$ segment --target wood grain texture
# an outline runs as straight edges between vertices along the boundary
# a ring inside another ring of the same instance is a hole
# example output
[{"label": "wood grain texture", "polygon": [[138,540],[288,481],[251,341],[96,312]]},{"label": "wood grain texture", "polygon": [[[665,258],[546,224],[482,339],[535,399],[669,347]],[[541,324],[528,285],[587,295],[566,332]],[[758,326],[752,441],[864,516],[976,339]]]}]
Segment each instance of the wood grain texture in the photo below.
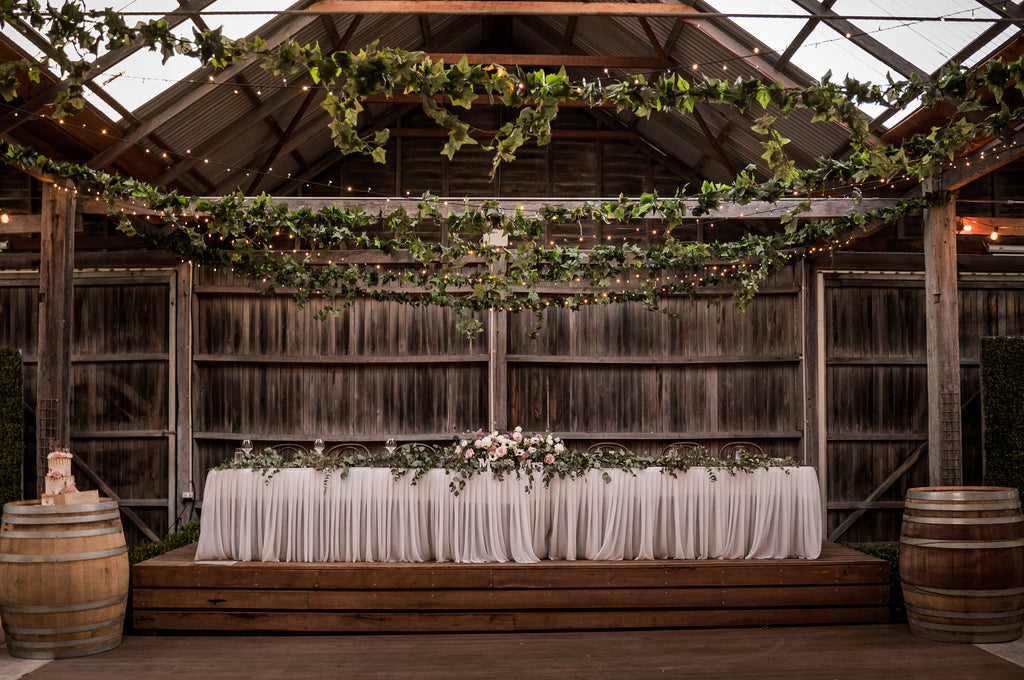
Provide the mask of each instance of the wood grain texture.
[{"label": "wood grain texture", "polygon": [[876,680],[884,677],[1017,680],[1022,668],[973,646],[941,644],[913,636],[905,625],[846,625],[791,628],[654,630],[476,634],[283,636],[279,635],[197,635],[127,636],[118,650],[84,659],[51,662],[28,676],[29,680],[61,680],[72,675],[80,680],[107,680],[114,677],[132,677],[140,667],[146,667],[149,680],[217,680],[236,677],[313,679],[343,677],[358,680],[383,677],[398,680],[447,680],[455,675],[468,678],[530,678],[553,680],[575,677],[602,680],[680,678],[691,680],[728,680],[754,676],[768,680],[819,680],[825,676],[847,680]]},{"label": "wood grain texture", "polygon": [[819,560],[753,560],[543,561],[537,564],[367,563],[242,563],[219,565],[193,562],[194,544],[134,566],[134,625],[141,630],[219,630],[350,631],[538,630],[649,627],[688,627],[843,622],[879,622],[888,618],[888,566],[885,562],[827,543]]}]

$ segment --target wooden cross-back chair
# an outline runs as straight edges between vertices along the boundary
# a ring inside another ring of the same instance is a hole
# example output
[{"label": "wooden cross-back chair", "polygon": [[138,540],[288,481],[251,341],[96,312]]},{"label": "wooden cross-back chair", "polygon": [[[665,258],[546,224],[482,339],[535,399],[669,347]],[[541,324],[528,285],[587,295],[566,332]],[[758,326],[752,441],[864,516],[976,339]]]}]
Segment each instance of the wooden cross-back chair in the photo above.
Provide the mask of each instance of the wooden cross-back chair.
[{"label": "wooden cross-back chair", "polygon": [[363,444],[357,443],[341,443],[332,445],[325,450],[324,455],[326,457],[337,458],[347,456],[363,455],[368,461],[371,456],[369,448]]},{"label": "wooden cross-back chair", "polygon": [[385,448],[380,455],[373,457],[377,460],[390,463],[393,460],[398,460],[396,456],[406,450],[416,447],[421,447],[436,455],[437,449],[434,445],[419,442],[404,442],[396,446],[394,453],[389,455]]},{"label": "wooden cross-back chair", "polygon": [[745,449],[765,456],[765,452],[761,446],[755,443],[747,441],[735,441],[723,444],[719,449],[719,458],[731,458],[739,451]]},{"label": "wooden cross-back chair", "polygon": [[706,451],[706,447],[697,442],[689,441],[679,441],[667,444],[662,451],[662,455],[666,455],[674,451],[680,455],[686,455],[699,453],[702,451]]},{"label": "wooden cross-back chair", "polygon": [[309,448],[301,444],[289,442],[272,444],[267,447],[273,449],[286,460],[291,460],[298,455],[304,455],[309,453]]},{"label": "wooden cross-back chair", "polygon": [[612,451],[625,454],[628,454],[632,451],[626,446],[617,442],[597,442],[587,447],[586,452],[589,454],[595,453],[601,451]]}]

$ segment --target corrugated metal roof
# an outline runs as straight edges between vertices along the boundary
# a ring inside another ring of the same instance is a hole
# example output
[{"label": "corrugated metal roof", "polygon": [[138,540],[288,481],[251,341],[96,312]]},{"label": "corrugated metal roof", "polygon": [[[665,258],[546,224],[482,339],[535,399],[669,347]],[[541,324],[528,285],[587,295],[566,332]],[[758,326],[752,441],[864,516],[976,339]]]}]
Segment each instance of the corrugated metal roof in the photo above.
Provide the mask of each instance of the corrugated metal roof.
[{"label": "corrugated metal roof", "polygon": [[[634,17],[577,17],[569,44],[565,40],[569,17],[490,18],[459,16],[429,16],[424,27],[417,16],[376,15],[278,16],[253,31],[261,36],[288,35],[301,44],[317,43],[326,48],[353,27],[346,49],[353,50],[372,45],[456,53],[501,51],[538,54],[563,53],[602,56],[656,56],[648,31],[662,47],[674,35],[669,54],[670,66],[691,78],[783,77],[790,82],[807,82],[830,68],[838,78],[846,73],[874,79],[884,64],[835,28],[820,22],[796,49],[788,65],[777,61],[806,22],[807,11],[789,0],[714,0],[693,3],[697,9],[784,14],[786,18],[698,18],[694,19],[648,18],[645,24]],[[160,123],[146,141],[124,151],[113,165],[125,168],[154,167],[152,179],[167,175],[189,187],[230,187],[248,184],[289,127],[296,128],[274,162],[274,175],[283,180],[341,158],[330,141],[326,116],[316,99],[293,126],[293,120],[306,95],[300,88],[310,83],[308,75],[274,76],[254,63],[210,84],[207,70],[197,70],[132,112],[144,124],[198,93],[203,93],[192,106]],[[875,14],[881,18],[850,20],[866,37],[881,42],[899,42],[899,54],[928,72],[987,29],[979,23],[886,21],[883,14],[952,15],[972,10],[982,17],[994,14],[972,0],[838,0],[831,8],[840,15]],[[616,114],[606,111],[594,116],[633,128],[645,141],[701,176],[725,182],[733,176],[694,116],[660,115],[636,122],[630,112]],[[760,136],[749,129],[760,109],[742,114],[709,104],[698,108],[712,136],[736,169],[753,162],[765,173]],[[811,124],[809,114],[799,111],[775,122],[780,134],[790,139],[796,164],[805,166],[812,158],[840,153],[847,133],[835,123]],[[144,56],[120,63],[96,82],[123,72],[110,86],[163,78]],[[568,68],[573,77],[600,78],[622,76],[637,70],[601,66]],[[217,0],[212,9],[283,7],[283,1]],[[169,149],[163,170],[156,155],[144,153],[150,147]],[[378,103],[367,108],[376,116],[387,115],[396,108]],[[210,15],[208,25],[231,24],[225,15]],[[1003,42],[1020,36],[1019,28],[998,35]],[[131,73],[137,61],[147,71]],[[195,172],[205,177],[205,184],[196,182]],[[651,69],[645,74],[651,76],[665,69]],[[174,169],[180,162],[191,172]]]}]

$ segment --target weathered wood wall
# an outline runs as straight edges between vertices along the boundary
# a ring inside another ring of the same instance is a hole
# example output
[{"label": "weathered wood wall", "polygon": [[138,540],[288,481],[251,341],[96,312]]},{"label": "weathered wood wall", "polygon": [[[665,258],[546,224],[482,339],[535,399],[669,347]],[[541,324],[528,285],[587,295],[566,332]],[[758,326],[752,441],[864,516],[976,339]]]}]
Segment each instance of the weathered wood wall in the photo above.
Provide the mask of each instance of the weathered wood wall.
[{"label": "weathered wood wall", "polygon": [[[75,310],[72,352],[72,398],[71,431],[73,452],[107,485],[104,494],[111,490],[140,522],[125,522],[127,537],[135,542],[144,535],[139,526],[144,523],[155,536],[166,532],[169,517],[176,509],[167,484],[175,462],[171,455],[174,431],[171,427],[170,344],[173,337],[169,311],[174,271],[77,272],[75,282]],[[26,488],[30,496],[35,495],[34,430],[42,424],[34,412],[37,362],[37,273],[0,273],[0,344],[21,348],[26,366],[25,401],[30,418],[25,471]],[[76,478],[83,489],[98,488],[97,482],[76,468]]]},{"label": "weathered wood wall", "polygon": [[[753,440],[771,453],[818,466],[828,510],[828,531],[844,541],[891,540],[897,536],[904,489],[926,482],[926,359],[920,255],[894,266],[886,256],[862,255],[854,268],[804,264],[780,272],[742,314],[722,295],[668,301],[669,317],[632,306],[595,307],[574,313],[553,309],[534,340],[532,315],[480,314],[486,332],[469,340],[457,331],[452,311],[360,302],[338,315],[316,320],[317,301],[300,310],[286,293],[262,295],[222,272],[189,266],[77,272],[72,437],[74,449],[135,518],[125,523],[134,542],[146,532],[159,534],[193,509],[180,496],[193,490],[200,501],[206,470],[228,457],[244,437],[259,446],[290,441],[362,442],[378,451],[384,440],[446,442],[463,430],[493,426],[555,431],[581,448],[600,441],[618,441],[652,454],[677,440],[701,441],[713,449],[731,440]],[[666,167],[628,141],[557,139],[547,150],[525,149],[519,163],[501,169],[501,186],[488,183],[489,162],[482,153],[452,165],[437,155],[438,139],[393,139],[399,154],[385,167],[354,158],[332,171],[334,181],[388,193],[432,191],[459,195],[544,195],[606,195],[668,187]],[[1024,333],[1024,282],[1013,259],[989,258],[988,273],[975,275],[962,266],[960,301],[965,483],[981,481],[978,337]],[[34,405],[38,274],[0,270],[0,344],[21,348],[27,359],[26,404]],[[595,226],[588,239],[632,237],[636,227]],[[570,225],[551,238],[574,239],[578,228]],[[82,487],[97,487],[86,475]]]},{"label": "weathered wood wall", "polygon": [[[907,472],[893,482],[843,535],[843,541],[881,541],[898,536],[906,488],[928,485],[926,356],[923,276],[918,274],[846,274],[825,275],[825,324],[826,399],[824,405],[827,434],[826,455],[822,467],[826,472],[829,518],[827,532],[834,532],[900,465],[912,461]],[[983,336],[1024,334],[1024,283],[1019,276],[962,273],[959,288],[962,415],[965,484],[980,484],[982,469],[979,340]]]},{"label": "weathered wood wall", "polygon": [[[673,441],[697,440],[713,448],[729,440],[752,440],[774,453],[819,466],[829,507],[828,530],[833,532],[926,441],[923,284],[920,274],[821,273],[824,354],[818,357],[809,329],[818,325],[817,313],[803,317],[817,272],[804,267],[786,269],[740,314],[727,299],[711,295],[670,300],[671,317],[634,306],[595,307],[575,313],[553,309],[533,339],[533,316],[508,314],[506,335],[490,359],[488,332],[468,339],[455,329],[455,314],[446,310],[361,302],[338,315],[317,320],[318,302],[299,309],[287,294],[262,295],[222,272],[193,269],[189,328],[178,329],[172,299],[189,267],[177,271],[79,272],[76,281],[73,438],[75,451],[152,531],[159,534],[184,510],[179,497],[191,480],[200,497],[206,469],[227,458],[244,437],[261,445],[290,441],[362,442],[378,450],[384,440],[445,442],[463,430],[489,426],[491,403],[497,404],[496,423],[557,432],[581,448],[598,441],[620,441],[639,451],[657,453]],[[981,472],[978,340],[981,336],[1024,333],[1024,281],[1020,277],[964,274],[960,294],[966,483],[977,483]],[[26,403],[34,403],[36,283],[32,272],[0,276],[0,343],[22,348],[27,362]],[[927,483],[923,454],[840,536],[847,541],[890,540],[899,534],[899,507],[907,487]],[[179,443],[175,430],[184,382],[192,436]],[[807,369],[818,361],[825,367],[825,390],[819,399]],[[821,459],[811,412],[819,406],[827,434]],[[142,534],[129,522],[134,539]]]}]

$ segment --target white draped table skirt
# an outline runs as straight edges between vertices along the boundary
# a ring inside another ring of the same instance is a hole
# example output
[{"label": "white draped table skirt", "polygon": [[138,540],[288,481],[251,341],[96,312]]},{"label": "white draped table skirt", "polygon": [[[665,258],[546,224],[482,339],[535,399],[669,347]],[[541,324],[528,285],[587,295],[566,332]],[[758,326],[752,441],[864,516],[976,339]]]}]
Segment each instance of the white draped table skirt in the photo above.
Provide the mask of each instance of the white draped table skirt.
[{"label": "white draped table skirt", "polygon": [[396,480],[388,468],[351,468],[347,477],[304,469],[281,469],[270,480],[253,470],[213,470],[206,480],[197,560],[232,560],[278,562],[397,562],[450,561],[468,563],[507,562],[533,563],[543,559],[589,560],[819,557],[822,538],[822,512],[816,470],[810,467],[776,468],[732,475],[717,469],[715,482],[704,467],[671,476],[654,467],[635,471],[609,470],[610,483],[596,470],[575,478],[555,479],[546,488],[536,472],[532,490],[525,491],[526,481],[511,475],[500,481],[487,473],[472,476],[457,497],[448,487],[452,477],[443,470],[431,470],[413,486],[411,473]]}]

